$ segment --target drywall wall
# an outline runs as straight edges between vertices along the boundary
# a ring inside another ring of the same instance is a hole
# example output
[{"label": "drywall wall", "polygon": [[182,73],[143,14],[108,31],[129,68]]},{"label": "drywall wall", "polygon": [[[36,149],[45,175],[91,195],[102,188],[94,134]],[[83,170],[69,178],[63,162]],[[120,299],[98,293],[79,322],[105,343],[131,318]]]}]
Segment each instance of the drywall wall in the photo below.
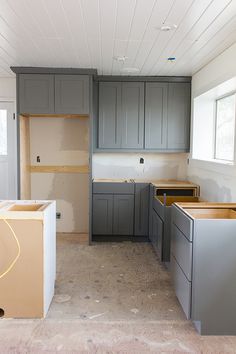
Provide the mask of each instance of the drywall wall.
[{"label": "drywall wall", "polygon": [[[16,121],[11,121],[8,126],[10,131],[10,136],[14,138],[8,140],[8,150],[12,151],[11,158],[9,155],[5,161],[0,161],[1,164],[0,169],[0,197],[7,199],[17,199],[17,182],[16,149],[16,140],[13,135],[16,135]],[[16,78],[0,78],[0,102],[8,102],[12,103],[10,111],[15,112],[16,100]]]},{"label": "drywall wall", "polygon": [[[88,151],[89,149],[89,123],[88,119],[72,118],[56,118],[45,117],[41,118],[30,118],[30,139],[31,165],[37,166],[44,165],[54,166],[77,165],[88,165],[89,157]],[[88,233],[88,209],[89,181],[88,174],[70,173],[31,173],[31,199],[43,199],[56,200],[57,204],[57,212],[61,212],[61,219],[57,220],[57,232]],[[37,156],[40,156],[40,163],[37,163]]]},{"label": "drywall wall", "polygon": [[[152,179],[160,179],[164,178],[171,179],[185,179],[187,172],[187,154],[169,154],[147,153],[123,153],[112,154],[98,153],[93,155],[93,178],[121,178]],[[144,158],[144,164],[140,164],[140,157]]]},{"label": "drywall wall", "polygon": [[14,78],[0,78],[0,101],[11,101],[15,102],[16,100],[16,79]]},{"label": "drywall wall", "polygon": [[[236,170],[235,166],[229,165],[217,164],[213,162],[204,162],[197,160],[190,160],[187,173],[190,180],[199,184],[201,188],[201,196],[205,199],[211,201],[216,201],[229,202],[236,201],[236,185],[235,181],[236,175]],[[192,103],[194,98],[220,84],[236,76],[236,44],[235,44],[226,50],[195,74],[192,79]]]}]

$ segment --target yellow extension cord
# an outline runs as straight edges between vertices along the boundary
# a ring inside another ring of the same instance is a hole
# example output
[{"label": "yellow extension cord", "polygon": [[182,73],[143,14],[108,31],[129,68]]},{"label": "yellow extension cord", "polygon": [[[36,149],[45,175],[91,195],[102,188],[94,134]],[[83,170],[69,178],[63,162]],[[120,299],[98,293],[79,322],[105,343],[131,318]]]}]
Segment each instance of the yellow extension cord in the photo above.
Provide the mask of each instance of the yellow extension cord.
[{"label": "yellow extension cord", "polygon": [[0,279],[7,275],[14,266],[20,256],[21,252],[20,244],[18,239],[13,229],[6,219],[0,219],[4,221],[9,228],[17,244],[18,250],[16,257],[7,269],[7,270],[3,272],[0,276]]}]

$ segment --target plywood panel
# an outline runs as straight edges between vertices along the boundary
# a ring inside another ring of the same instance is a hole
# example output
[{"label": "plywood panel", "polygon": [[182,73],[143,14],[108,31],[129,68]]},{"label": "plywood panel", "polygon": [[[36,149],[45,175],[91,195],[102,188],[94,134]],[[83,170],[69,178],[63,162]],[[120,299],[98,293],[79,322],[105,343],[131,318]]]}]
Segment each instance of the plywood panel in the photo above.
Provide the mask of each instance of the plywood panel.
[{"label": "plywood panel", "polygon": [[20,199],[31,199],[31,187],[30,166],[30,140],[29,123],[29,119],[25,117],[21,116],[20,117]]}]

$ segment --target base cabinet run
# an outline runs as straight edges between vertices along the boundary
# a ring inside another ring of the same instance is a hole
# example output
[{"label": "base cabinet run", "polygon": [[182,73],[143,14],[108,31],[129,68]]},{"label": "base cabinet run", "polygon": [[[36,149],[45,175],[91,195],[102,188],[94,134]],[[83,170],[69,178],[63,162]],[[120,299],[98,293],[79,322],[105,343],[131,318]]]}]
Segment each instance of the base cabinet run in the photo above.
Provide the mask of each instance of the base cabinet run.
[{"label": "base cabinet run", "polygon": [[[93,182],[93,205],[92,222],[93,234],[98,240],[102,240],[102,236],[119,236],[123,237],[127,236],[130,239],[138,241],[147,238],[149,227],[148,223],[149,217],[149,183],[144,183],[106,182]],[[111,237],[107,239],[105,240],[112,240],[112,237]]]},{"label": "base cabinet run", "polygon": [[236,216],[229,218],[220,217],[212,218],[208,216],[203,218],[201,214],[199,218],[192,218],[176,205],[172,205],[172,229],[171,252],[171,272],[176,295],[183,309],[187,318],[192,320],[199,333],[203,335],[236,335],[236,309],[235,305],[236,293],[236,239],[235,235],[236,225]]}]

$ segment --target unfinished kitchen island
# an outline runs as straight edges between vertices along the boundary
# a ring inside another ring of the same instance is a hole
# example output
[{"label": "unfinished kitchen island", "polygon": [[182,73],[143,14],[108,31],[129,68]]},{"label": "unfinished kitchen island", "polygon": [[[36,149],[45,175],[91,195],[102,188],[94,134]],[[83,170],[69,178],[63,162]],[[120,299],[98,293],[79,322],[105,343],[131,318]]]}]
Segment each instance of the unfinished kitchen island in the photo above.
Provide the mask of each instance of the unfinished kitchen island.
[{"label": "unfinished kitchen island", "polygon": [[42,318],[46,316],[54,294],[54,289],[56,274],[56,205],[55,201],[8,201],[0,203],[0,316],[8,318]]},{"label": "unfinished kitchen island", "polygon": [[175,292],[180,303],[187,318],[192,320],[198,332],[204,335],[236,335],[236,310],[235,306],[236,292],[236,204],[229,203],[208,203],[177,203],[172,205],[172,228],[171,251],[171,270]]}]

